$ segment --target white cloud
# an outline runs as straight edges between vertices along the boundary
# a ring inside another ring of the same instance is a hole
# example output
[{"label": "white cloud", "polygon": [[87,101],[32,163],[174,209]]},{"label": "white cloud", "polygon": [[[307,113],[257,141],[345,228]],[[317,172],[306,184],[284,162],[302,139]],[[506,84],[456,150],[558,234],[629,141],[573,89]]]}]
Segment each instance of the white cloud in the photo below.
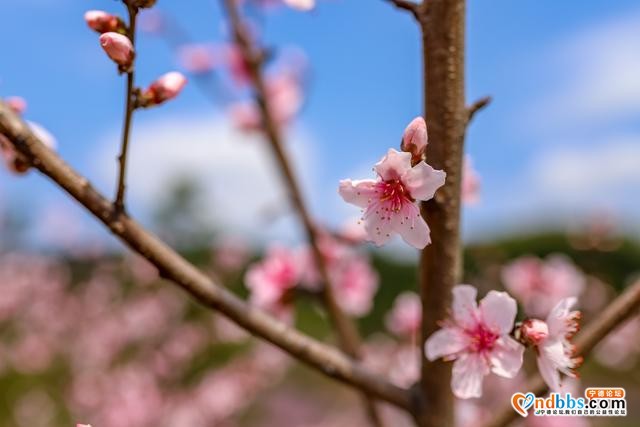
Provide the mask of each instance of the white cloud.
[{"label": "white cloud", "polygon": [[640,13],[630,13],[611,21],[588,28],[574,35],[562,42],[538,59],[536,66],[542,72],[553,76],[554,86],[541,100],[534,102],[533,111],[528,116],[533,117],[538,127],[572,126],[578,124],[593,125],[606,123],[612,120],[625,119],[640,113],[640,36]]},{"label": "white cloud", "polygon": [[[276,169],[270,149],[260,136],[241,133],[220,117],[200,117],[171,117],[160,120],[156,119],[136,122],[131,147],[128,183],[128,199],[133,201],[134,214],[147,215],[166,194],[172,180],[184,177],[196,180],[204,191],[202,217],[226,232],[237,233],[256,238],[293,239],[298,228],[291,215],[287,216],[286,199],[280,174]],[[115,161],[119,132],[115,131],[107,135],[92,158],[97,159],[98,182],[101,187],[112,188],[116,172]],[[300,132],[295,132],[290,146],[292,159],[296,165],[305,165],[297,172],[302,172],[303,188],[311,187],[313,170],[311,166],[312,150],[310,137]],[[265,216],[265,212],[275,210],[286,216],[273,226]]]}]

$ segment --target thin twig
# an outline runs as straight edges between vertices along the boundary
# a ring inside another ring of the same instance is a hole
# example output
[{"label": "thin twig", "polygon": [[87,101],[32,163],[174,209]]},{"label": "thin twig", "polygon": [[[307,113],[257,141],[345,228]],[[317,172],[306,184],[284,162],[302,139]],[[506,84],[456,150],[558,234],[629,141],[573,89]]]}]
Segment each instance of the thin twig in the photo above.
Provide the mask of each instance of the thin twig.
[{"label": "thin twig", "polygon": [[127,29],[127,35],[131,42],[134,48],[134,54],[132,63],[127,71],[126,87],[125,114],[123,124],[121,150],[118,157],[119,169],[115,202],[116,209],[120,212],[124,210],[126,183],[126,172],[128,149],[133,117],[133,113],[136,107],[135,102],[134,86],[135,74],[135,47],[136,25],[138,9],[125,0],[129,16],[129,25]]},{"label": "thin twig", "polygon": [[[604,338],[619,325],[636,313],[640,306],[640,281],[637,281],[609,304],[598,316],[598,317],[588,324],[586,328],[576,336],[575,342],[577,353],[584,357]],[[519,416],[517,414],[510,405],[504,405],[493,419],[483,427],[502,427],[507,425]],[[523,392],[532,392],[537,395],[545,394],[549,389],[539,374],[534,374],[527,382]]]},{"label": "thin twig", "polygon": [[386,0],[399,9],[405,10],[411,13],[414,17],[418,18],[420,4],[411,1],[405,0]]},{"label": "thin twig", "polygon": [[326,375],[403,409],[409,410],[411,397],[408,390],[397,387],[378,375],[374,374],[341,352],[302,333],[243,301],[210,278],[123,212],[118,212],[110,202],[93,188],[87,179],[76,172],[55,153],[45,146],[15,112],[0,100],[0,134],[5,135],[24,159],[56,183],[105,225],[120,240],[155,266],[163,277],[185,290],[199,303],[218,311],[251,333],[274,344],[295,358]]},{"label": "thin twig", "polygon": [[471,121],[476,113],[490,104],[492,100],[491,96],[486,96],[477,100],[469,106],[467,108],[468,116],[467,120],[467,124]]},{"label": "thin twig", "polygon": [[[274,119],[269,104],[266,85],[263,73],[264,52],[257,47],[242,20],[235,0],[223,0],[235,41],[249,69],[252,82],[255,90],[256,98],[262,117],[264,132],[271,146],[282,174],[294,207],[303,223],[308,241],[323,282],[323,292],[324,305],[337,334],[341,349],[350,356],[356,359],[361,358],[361,345],[360,338],[352,321],[344,313],[335,298],[325,260],[318,243],[318,238],[314,223],[302,196],[302,192],[295,177],[289,160],[284,150],[279,126]],[[382,425],[381,419],[375,408],[374,404],[365,396],[365,403],[369,417],[376,427]]]}]

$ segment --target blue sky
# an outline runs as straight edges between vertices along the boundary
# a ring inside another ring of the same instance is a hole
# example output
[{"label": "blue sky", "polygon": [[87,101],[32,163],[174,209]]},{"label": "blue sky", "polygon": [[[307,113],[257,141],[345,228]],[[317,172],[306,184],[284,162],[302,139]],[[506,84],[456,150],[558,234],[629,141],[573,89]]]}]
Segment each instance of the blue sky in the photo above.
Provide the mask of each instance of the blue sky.
[{"label": "blue sky", "polygon": [[[490,1],[469,1],[467,83],[469,101],[488,94],[495,98],[491,106],[476,116],[468,136],[467,148],[483,181],[482,203],[465,209],[464,235],[472,239],[548,224],[565,225],[599,211],[612,212],[631,229],[640,217],[640,40],[640,7],[635,1]],[[395,147],[406,124],[422,110],[419,33],[409,17],[380,0],[320,0],[315,12],[304,14],[283,8],[269,12],[264,22],[266,39],[274,46],[301,46],[311,62],[312,74],[306,108],[288,137],[314,211],[323,220],[336,225],[358,212],[343,204],[335,193],[339,178],[369,178],[370,167],[390,147]],[[97,36],[86,28],[81,15],[90,8],[122,12],[120,3],[112,0],[23,0],[2,2],[0,10],[3,21],[0,37],[6,41],[0,65],[0,96],[19,95],[29,100],[28,119],[42,123],[58,138],[60,154],[110,195],[122,112],[123,82],[98,46]],[[194,170],[213,188],[209,215],[251,233],[263,229],[250,220],[265,204],[276,203],[281,196],[271,170],[269,154],[257,147],[260,143],[229,130],[222,110],[214,108],[192,84],[178,99],[159,109],[141,112],[136,116],[134,136],[133,212],[144,219],[177,157],[181,166]],[[0,196],[3,204],[28,208],[33,212],[70,210],[69,217],[85,217],[60,192],[36,174],[19,180],[0,172]],[[196,41],[225,40],[218,2],[210,0],[173,1],[160,0],[157,8],[177,19]],[[165,42],[144,33],[139,37],[138,76],[142,84],[177,66]],[[222,195],[221,182],[242,182],[232,195]],[[288,228],[286,220],[265,233],[276,238]],[[255,200],[248,201],[252,181],[258,181]],[[253,159],[244,168],[238,157]]]}]

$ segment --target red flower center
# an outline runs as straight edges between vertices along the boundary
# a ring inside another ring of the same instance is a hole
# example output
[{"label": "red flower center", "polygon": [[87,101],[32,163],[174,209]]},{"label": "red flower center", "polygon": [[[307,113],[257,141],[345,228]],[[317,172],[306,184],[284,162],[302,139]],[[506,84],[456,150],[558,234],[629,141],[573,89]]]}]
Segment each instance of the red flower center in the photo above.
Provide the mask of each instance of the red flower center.
[{"label": "red flower center", "polygon": [[380,202],[385,204],[392,211],[399,212],[402,208],[403,204],[408,203],[413,203],[413,199],[405,188],[400,179],[379,182],[376,186],[377,194],[378,192]]},{"label": "red flower center", "polygon": [[498,335],[481,324],[478,324],[474,329],[465,331],[470,338],[470,347],[471,351],[476,352],[487,352],[493,349],[496,341],[498,339]]}]

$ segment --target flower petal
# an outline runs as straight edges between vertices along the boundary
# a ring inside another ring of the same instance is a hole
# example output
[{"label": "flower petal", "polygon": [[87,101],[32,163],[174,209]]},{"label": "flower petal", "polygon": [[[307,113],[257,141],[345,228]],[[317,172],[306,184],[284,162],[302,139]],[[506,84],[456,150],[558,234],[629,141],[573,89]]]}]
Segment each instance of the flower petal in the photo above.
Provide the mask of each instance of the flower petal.
[{"label": "flower petal", "polygon": [[339,188],[338,192],[345,202],[364,208],[368,206],[374,191],[375,180],[359,180],[353,181],[350,179],[340,180]]},{"label": "flower petal", "polygon": [[389,149],[387,154],[374,166],[375,170],[382,179],[386,181],[400,179],[405,173],[411,169],[411,154],[406,152],[399,152],[393,149]]},{"label": "flower petal", "polygon": [[421,215],[418,206],[413,203],[403,204],[401,211],[391,215],[391,223],[392,229],[398,233],[408,244],[418,249],[422,249],[430,243],[430,231],[427,224]]},{"label": "flower petal", "polygon": [[569,297],[561,300],[553,307],[546,320],[549,330],[549,337],[561,337],[565,336],[569,325],[567,322],[567,318],[572,307],[576,304],[577,300],[575,297]]},{"label": "flower petal", "polygon": [[458,285],[453,288],[453,301],[452,305],[453,317],[456,323],[463,328],[472,328],[477,323],[477,305],[476,303],[477,289],[471,285],[461,284],[463,285]]},{"label": "flower petal", "polygon": [[491,290],[482,300],[479,305],[483,320],[490,329],[501,334],[508,334],[513,328],[515,319],[517,312],[517,304],[515,300],[505,292],[500,292]]},{"label": "flower petal", "polygon": [[454,362],[452,372],[452,378],[451,383],[453,394],[460,399],[464,399],[476,397],[481,397],[482,393],[482,385],[483,379],[490,371],[486,361],[481,355],[473,353],[471,354],[464,354]]},{"label": "flower petal", "polygon": [[514,378],[522,366],[523,360],[524,346],[515,340],[508,336],[502,337],[497,340],[489,357],[492,368],[492,372],[500,376],[507,378]]},{"label": "flower petal", "polygon": [[560,375],[553,360],[553,359],[559,355],[556,354],[558,351],[562,352],[562,344],[558,342],[550,346],[544,346],[539,349],[539,354],[537,358],[537,363],[539,371],[543,379],[551,391],[559,392],[561,388]]},{"label": "flower petal", "polygon": [[412,197],[418,200],[429,200],[433,197],[437,189],[444,185],[446,176],[445,172],[441,170],[436,170],[423,161],[422,161],[406,172],[402,175],[401,179],[404,185],[409,191]]},{"label": "flower petal", "polygon": [[432,361],[441,357],[450,357],[455,355],[466,348],[468,343],[467,339],[463,331],[457,328],[449,327],[445,327],[433,333],[427,340],[425,344],[425,354],[428,360]]},{"label": "flower petal", "polygon": [[378,246],[381,246],[389,240],[393,231],[392,228],[390,218],[388,215],[377,212],[374,207],[369,207],[365,212],[363,218],[365,229],[369,240],[373,242]]}]

